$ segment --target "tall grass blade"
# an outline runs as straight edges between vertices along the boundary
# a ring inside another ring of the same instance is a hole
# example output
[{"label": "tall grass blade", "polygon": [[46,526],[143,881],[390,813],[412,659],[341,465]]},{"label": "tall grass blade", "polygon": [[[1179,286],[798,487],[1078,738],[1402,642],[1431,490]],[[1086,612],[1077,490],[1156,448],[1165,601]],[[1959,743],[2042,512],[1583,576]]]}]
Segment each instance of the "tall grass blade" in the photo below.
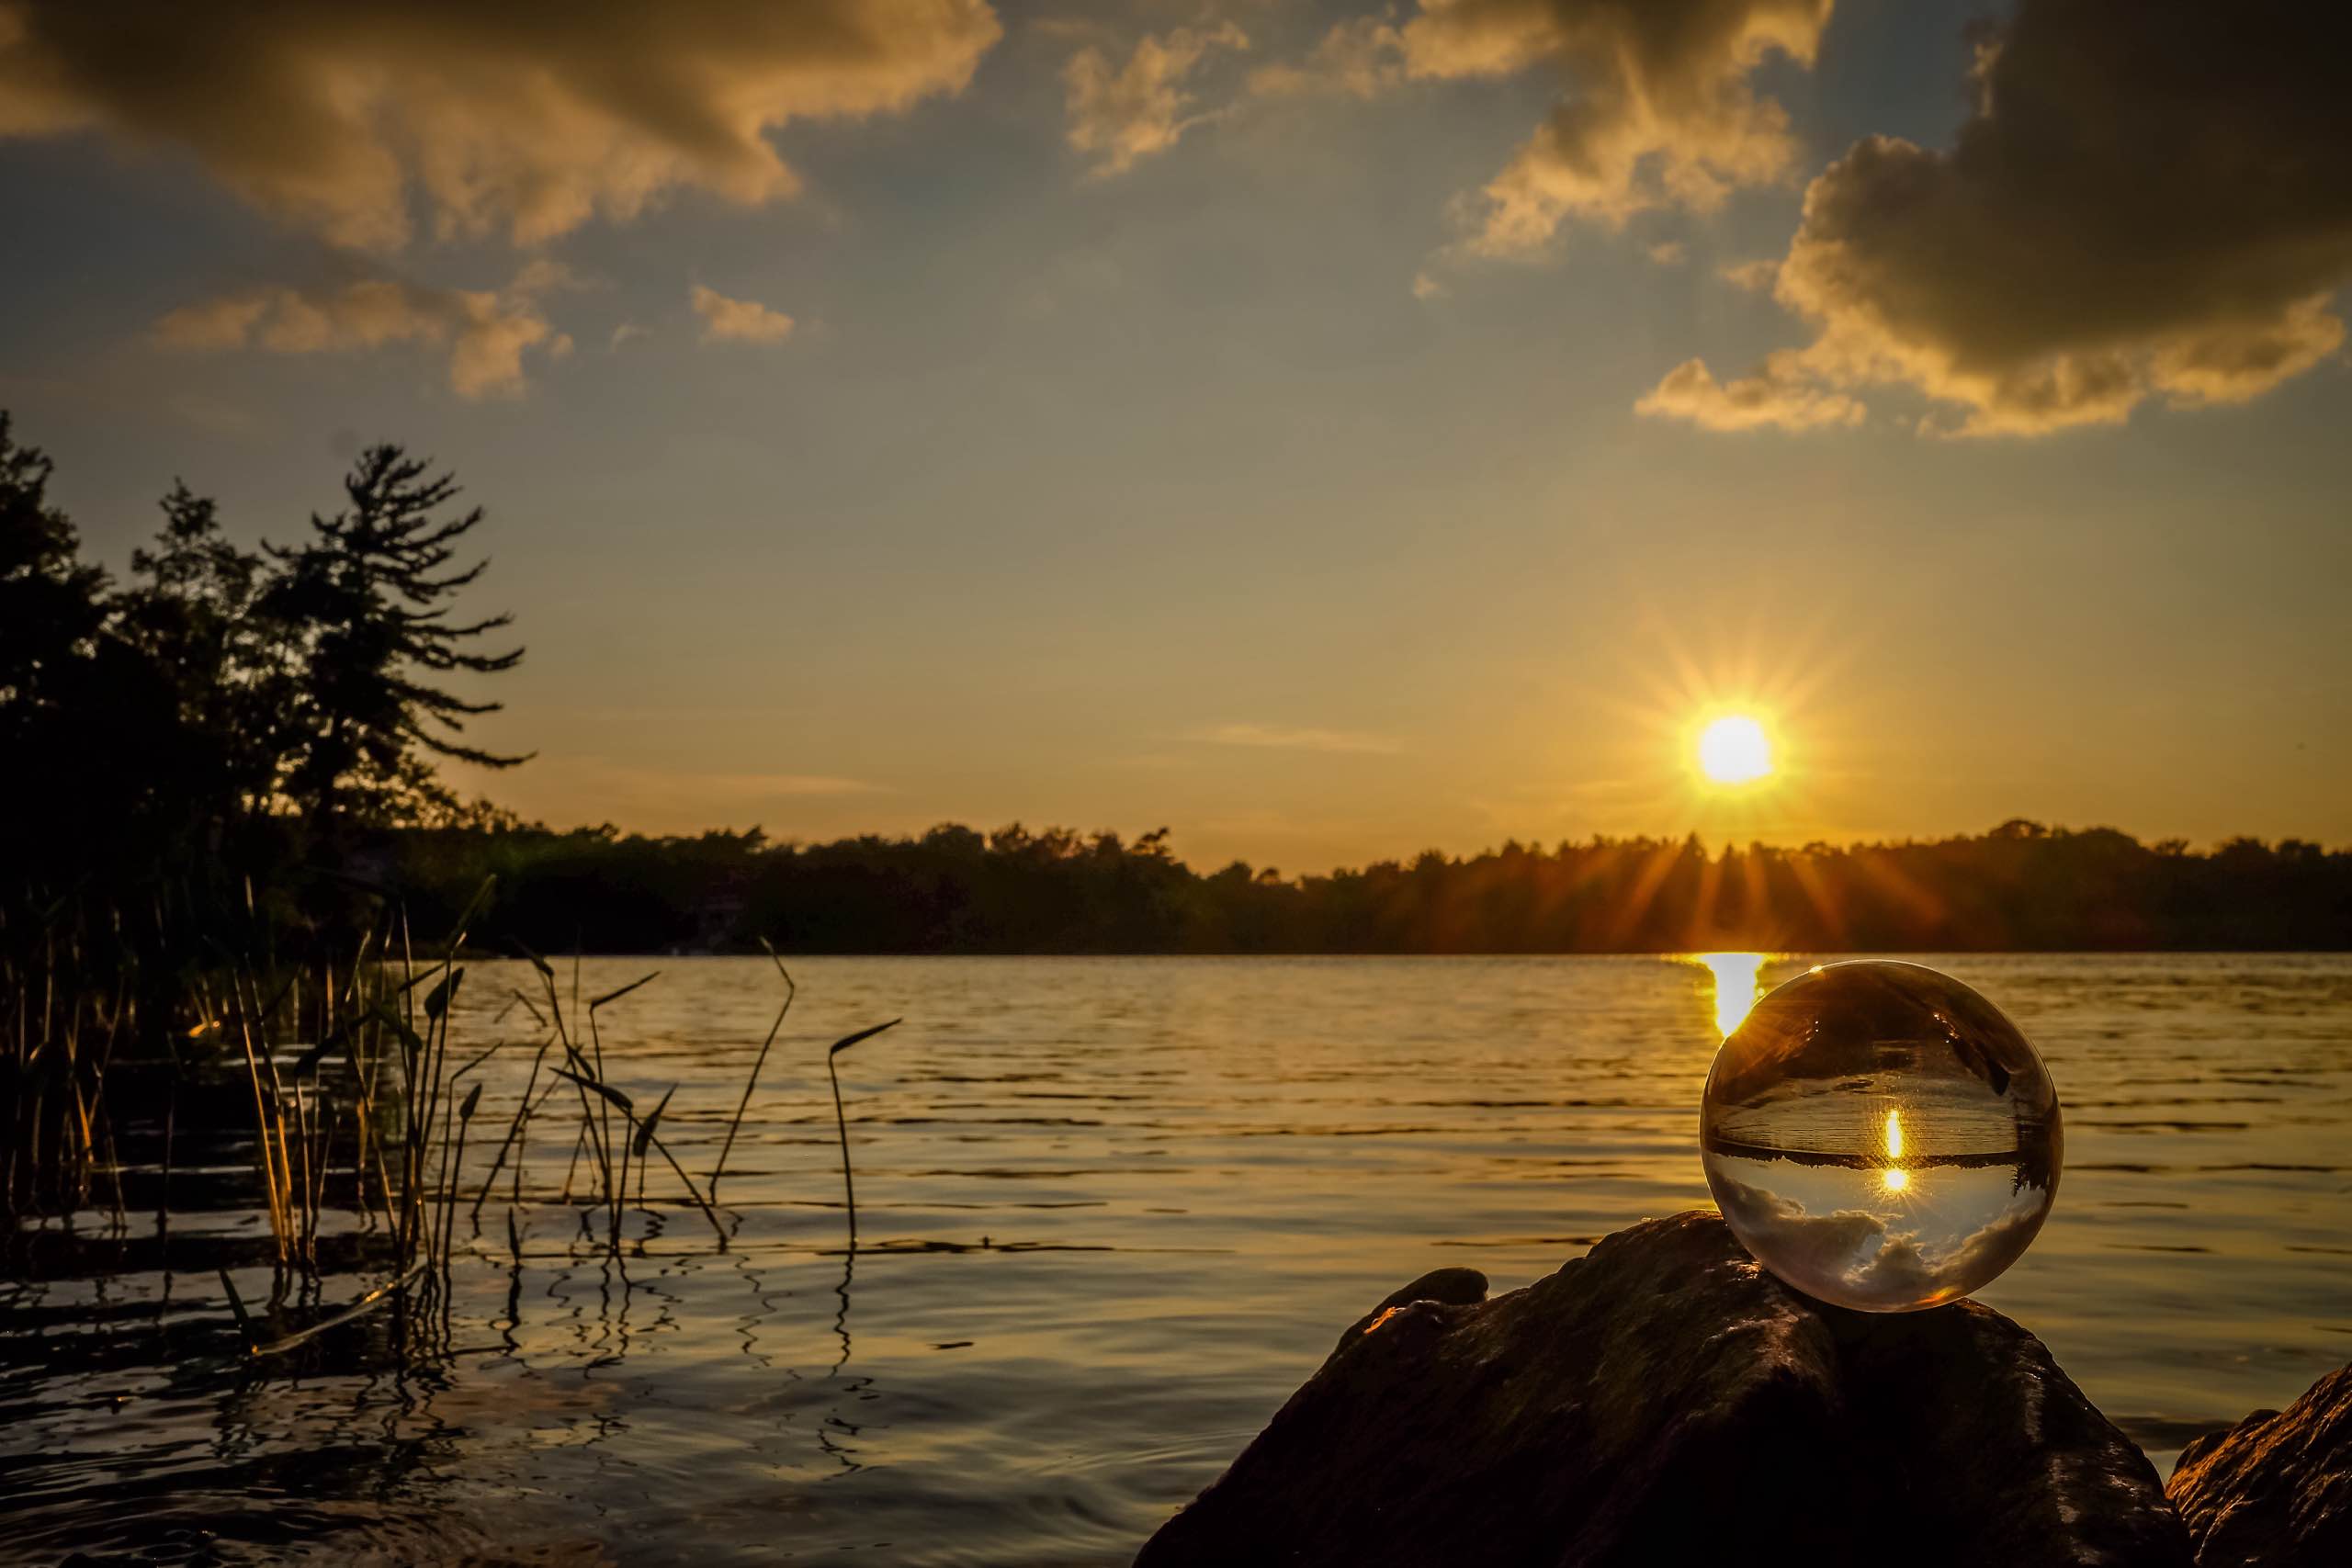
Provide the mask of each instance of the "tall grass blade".
[{"label": "tall grass blade", "polygon": [[752,1067],[710,1179],[711,1197],[716,1202],[720,1179],[764,1063],[797,996],[797,987],[772,944],[763,936],[760,941],[786,986],[786,998]]},{"label": "tall grass blade", "polygon": [[857,1234],[856,1214],[850,1148],[834,1058],[843,1051],[896,1026],[902,1019],[894,1020],[857,1032],[834,1043],[827,1052],[827,1065],[836,1112],[842,1158],[851,1249],[854,1250]]}]

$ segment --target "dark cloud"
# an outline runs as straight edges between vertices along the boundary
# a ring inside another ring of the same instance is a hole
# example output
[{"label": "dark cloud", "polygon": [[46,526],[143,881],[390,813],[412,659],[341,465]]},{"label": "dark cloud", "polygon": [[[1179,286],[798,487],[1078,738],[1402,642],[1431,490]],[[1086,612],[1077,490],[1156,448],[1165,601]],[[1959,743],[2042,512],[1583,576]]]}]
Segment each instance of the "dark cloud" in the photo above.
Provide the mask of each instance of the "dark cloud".
[{"label": "dark cloud", "polygon": [[612,0],[514,5],[458,0],[0,0],[0,136],[94,130],[129,143],[182,147],[245,198],[350,245],[390,249],[410,236],[414,191],[442,232],[505,231],[520,243],[548,239],[597,214],[627,220],[666,188],[685,185],[749,204],[790,195],[799,183],[767,139],[787,121],[885,113],[962,86],[1001,29],[987,0],[679,0],[654,6]]},{"label": "dark cloud", "polygon": [[[1881,136],[1862,141],[1811,184],[1798,233],[1777,276],[1776,298],[1819,328],[1815,343],[1775,365],[1778,382],[1835,391],[1877,383],[1908,386],[1953,409],[1925,426],[1965,434],[2038,434],[2083,423],[2120,422],[2152,397],[2179,407],[2245,401],[2315,366],[2344,341],[2332,299],[2352,271],[2352,7],[2256,0],[2022,0],[2011,23],[1979,40],[1973,111],[1949,152]],[[1660,388],[1645,412],[1683,414]]]}]

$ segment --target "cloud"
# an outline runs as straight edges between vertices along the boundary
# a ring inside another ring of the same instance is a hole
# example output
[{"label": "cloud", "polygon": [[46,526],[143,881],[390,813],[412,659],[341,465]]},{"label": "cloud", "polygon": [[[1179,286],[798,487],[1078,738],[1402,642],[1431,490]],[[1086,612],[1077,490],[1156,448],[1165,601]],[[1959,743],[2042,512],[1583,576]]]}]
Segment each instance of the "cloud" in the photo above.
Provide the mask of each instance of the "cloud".
[{"label": "cloud", "polygon": [[704,321],[702,342],[733,342],[769,344],[781,342],[792,333],[795,324],[793,317],[754,301],[730,299],[697,283],[689,289],[693,309]]},{"label": "cloud", "polygon": [[155,322],[153,338],[166,348],[200,352],[254,348],[283,355],[358,352],[407,343],[447,347],[449,386],[469,400],[519,394],[525,389],[524,352],[542,344],[554,358],[569,353],[571,339],[552,332],[534,299],[537,291],[554,285],[550,275],[527,268],[505,291],[480,291],[432,288],[392,278],[364,278],[332,288],[267,286],[227,294],[175,310]]},{"label": "cloud", "polygon": [[2345,341],[2332,299],[2352,276],[2352,95],[2345,92],[2342,62],[2352,51],[2352,17],[2337,8],[2256,4],[2222,6],[2186,0],[2023,0],[2006,27],[1982,34],[1973,77],[1975,108],[1948,152],[1883,136],[1860,141],[1810,185],[1799,230],[1778,272],[1775,297],[1818,333],[1789,367],[1833,395],[1877,383],[1909,388],[1949,408],[1921,423],[1938,434],[2036,435],[2083,424],[2119,423],[2152,398],[2183,409],[2246,401],[2319,365]]},{"label": "cloud", "polygon": [[1427,301],[1446,297],[1449,291],[1444,283],[1427,269],[1416,273],[1411,284],[1411,291],[1415,299]]},{"label": "cloud", "polygon": [[1326,34],[1303,65],[1279,63],[1262,67],[1250,75],[1251,92],[1271,97],[1332,90],[1368,100],[1401,85],[1406,80],[1401,33],[1390,21],[1374,17],[1357,17],[1337,23]]},{"label": "cloud", "polygon": [[511,288],[515,292],[532,295],[570,291],[586,291],[605,286],[600,282],[582,276],[562,262],[543,256],[531,259],[519,271]]},{"label": "cloud", "polygon": [[1938,1302],[1952,1300],[2007,1267],[2032,1241],[2047,1215],[2048,1190],[2025,1186],[1977,1229],[1950,1242],[1923,1247],[1919,1230],[1894,1230],[1882,1218],[1866,1211],[1843,1209],[1821,1215],[1811,1215],[1801,1201],[1741,1181],[1713,1165],[1707,1174],[1720,1208],[1755,1251],[1770,1256],[1772,1270],[1804,1291],[1868,1300]]},{"label": "cloud", "polygon": [[1708,430],[1733,431],[1771,428],[1792,431],[1860,424],[1867,415],[1863,404],[1842,393],[1824,390],[1807,380],[1801,368],[1801,356],[1786,350],[1769,357],[1753,375],[1720,384],[1701,359],[1693,358],[1678,367],[1635,404],[1635,412],[1645,416],[1683,420]]},{"label": "cloud", "polygon": [[633,321],[625,321],[613,329],[608,341],[607,352],[615,352],[630,341],[650,336],[650,329]]},{"label": "cloud", "polygon": [[1771,184],[1791,175],[1797,149],[1782,107],[1753,91],[1750,75],[1774,51],[1810,66],[1834,0],[1421,0],[1417,12],[1401,25],[1360,18],[1335,26],[1303,67],[1259,73],[1252,84],[1260,92],[1295,92],[1320,86],[1369,97],[1410,81],[1495,77],[1544,65],[1559,73],[1569,90],[1550,117],[1469,204],[1472,251],[1492,255],[1540,250],[1572,218],[1616,230],[1637,213],[1667,206],[1710,211],[1736,187]]},{"label": "cloud", "polygon": [[[638,756],[621,758],[604,753],[549,753],[539,760],[556,764],[552,777],[560,776],[561,789],[548,797],[562,816],[636,823],[655,830],[698,832],[711,822],[753,820],[775,813],[805,824],[841,810],[871,811],[876,803],[900,795],[891,785],[868,779],[820,773],[748,771],[732,773],[649,763]],[[677,718],[677,711],[666,708],[643,716],[656,722]],[[538,815],[544,808],[519,802],[520,807]]]},{"label": "cloud", "polygon": [[1002,29],[986,0],[682,0],[653,8],[617,0],[586,0],[529,16],[504,6],[379,0],[234,4],[227,0],[0,0],[0,136],[95,130],[129,145],[179,147],[246,200],[348,245],[389,250],[409,238],[418,192],[437,233],[476,235],[503,230],[518,244],[547,240],[598,214],[625,221],[670,187],[697,188],[747,205],[793,195],[800,184],[768,139],[786,123],[897,112],[927,96],[959,91]]},{"label": "cloud", "polygon": [[1228,746],[1357,754],[1394,754],[1403,750],[1396,739],[1379,735],[1310,728],[1291,728],[1251,723],[1227,723],[1190,732],[1182,739],[1200,743]]},{"label": "cloud", "polygon": [[872,795],[893,793],[885,786],[858,779],[831,775],[781,773],[719,773],[701,776],[701,780],[715,794],[751,796],[768,795],[799,797]]},{"label": "cloud", "polygon": [[1654,263],[1662,266],[1679,266],[1688,260],[1688,247],[1682,241],[1668,241],[1648,245],[1646,253]]},{"label": "cloud", "polygon": [[1780,264],[1771,258],[1760,258],[1745,262],[1725,264],[1718,267],[1717,276],[1735,288],[1752,293],[1770,294],[1779,276]]},{"label": "cloud", "polygon": [[1214,49],[1248,50],[1250,40],[1239,27],[1229,21],[1206,28],[1180,28],[1140,39],[1124,67],[1115,68],[1101,49],[1091,45],[1072,53],[1064,69],[1068,144],[1092,158],[1091,175],[1103,177],[1126,172],[1138,159],[1170,149],[1187,130],[1215,115],[1193,112],[1195,99],[1183,84]]}]

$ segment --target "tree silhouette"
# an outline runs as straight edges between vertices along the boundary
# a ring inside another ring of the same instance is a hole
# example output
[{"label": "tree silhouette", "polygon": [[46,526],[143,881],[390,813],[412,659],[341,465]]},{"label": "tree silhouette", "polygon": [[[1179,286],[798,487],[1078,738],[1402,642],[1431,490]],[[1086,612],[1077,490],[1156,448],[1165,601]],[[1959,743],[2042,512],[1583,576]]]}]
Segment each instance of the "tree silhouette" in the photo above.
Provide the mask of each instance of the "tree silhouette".
[{"label": "tree silhouette", "polygon": [[7,414],[0,411],[0,875],[32,887],[95,875],[102,859],[130,852],[130,837],[109,829],[132,812],[147,785],[144,774],[123,765],[126,750],[146,739],[156,684],[134,653],[107,633],[107,574],[78,558],[75,529],[46,494],[52,466],[42,451],[16,444]]},{"label": "tree silhouette", "polygon": [[64,513],[48,502],[47,486],[54,466],[40,449],[16,444],[8,413],[0,410],[0,711],[8,724],[0,739],[11,756],[29,757],[34,729],[76,693],[81,670],[105,619],[101,600],[107,582],[105,572],[78,559],[76,532]]},{"label": "tree silhouette", "polygon": [[282,789],[310,824],[397,821],[455,804],[431,771],[431,759],[452,759],[495,769],[516,765],[527,756],[496,754],[458,741],[466,719],[499,709],[498,702],[469,701],[433,682],[442,674],[502,672],[520,662],[523,649],[491,654],[470,651],[475,640],[511,623],[505,614],[468,624],[451,624],[449,599],[481,576],[488,560],[450,570],[460,540],[484,519],[482,508],[443,515],[459,491],[452,474],[435,475],[396,446],[381,444],[364,452],[345,483],[349,505],[331,517],[311,516],[312,540],[296,548],[269,547],[282,569],[265,598],[264,611],[288,628],[299,650],[302,672],[294,683],[289,716],[295,734]]},{"label": "tree silhouette", "polygon": [[115,600],[115,626],[168,684],[177,731],[168,763],[198,821],[210,823],[266,811],[277,796],[285,706],[296,675],[285,631],[260,612],[267,564],[259,554],[240,549],[224,536],[215,502],[177,483],[161,503],[166,520],[152,546],[133,551],[131,585]]}]

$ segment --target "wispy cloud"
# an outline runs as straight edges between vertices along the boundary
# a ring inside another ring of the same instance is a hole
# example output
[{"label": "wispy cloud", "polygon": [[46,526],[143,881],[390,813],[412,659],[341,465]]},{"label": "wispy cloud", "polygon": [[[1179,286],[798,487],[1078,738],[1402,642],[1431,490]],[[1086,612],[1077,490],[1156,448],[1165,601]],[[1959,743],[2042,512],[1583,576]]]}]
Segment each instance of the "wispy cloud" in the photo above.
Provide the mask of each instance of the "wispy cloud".
[{"label": "wispy cloud", "polygon": [[1101,177],[1124,173],[1141,158],[1172,148],[1187,130],[1216,115],[1195,111],[1195,99],[1184,83],[1214,50],[1247,51],[1249,37],[1229,20],[1213,28],[1180,28],[1141,39],[1124,66],[1114,67],[1102,49],[1090,45],[1073,53],[1064,70],[1069,145],[1093,157],[1092,174]]},{"label": "wispy cloud", "polygon": [[1394,738],[1371,733],[1306,727],[1293,727],[1241,722],[1211,726],[1187,732],[1182,739],[1197,743],[1236,747],[1302,750],[1352,754],[1396,754],[1404,749]]},{"label": "wispy cloud", "polygon": [[876,783],[835,775],[786,773],[721,773],[704,775],[704,781],[714,793],[749,796],[770,795],[796,797],[879,795],[892,793],[888,787]]},{"label": "wispy cloud", "polygon": [[219,351],[254,348],[281,355],[361,352],[405,343],[447,346],[449,386],[468,400],[519,394],[525,388],[524,354],[537,347],[560,359],[571,350],[569,337],[552,331],[536,298],[544,289],[567,284],[569,276],[534,262],[504,290],[466,290],[431,287],[390,277],[364,278],[329,288],[276,285],[232,292],[175,310],[155,322],[153,339],[164,347],[187,351]]},{"label": "wispy cloud", "polygon": [[1863,404],[1841,392],[1825,389],[1811,376],[1804,354],[1783,350],[1770,355],[1753,374],[1720,383],[1702,360],[1693,357],[1675,368],[1634,404],[1637,414],[1688,422],[1704,429],[1724,432],[1774,428],[1789,432],[1859,425],[1867,417]]},{"label": "wispy cloud", "polygon": [[586,787],[629,800],[689,800],[716,808],[754,806],[765,800],[888,795],[897,793],[891,786],[869,780],[836,774],[776,772],[729,772],[662,768],[614,761],[601,754],[544,758]]},{"label": "wispy cloud", "polygon": [[694,310],[703,319],[702,341],[706,343],[730,342],[770,344],[783,342],[795,329],[793,317],[755,301],[729,298],[697,283],[689,289]]}]

